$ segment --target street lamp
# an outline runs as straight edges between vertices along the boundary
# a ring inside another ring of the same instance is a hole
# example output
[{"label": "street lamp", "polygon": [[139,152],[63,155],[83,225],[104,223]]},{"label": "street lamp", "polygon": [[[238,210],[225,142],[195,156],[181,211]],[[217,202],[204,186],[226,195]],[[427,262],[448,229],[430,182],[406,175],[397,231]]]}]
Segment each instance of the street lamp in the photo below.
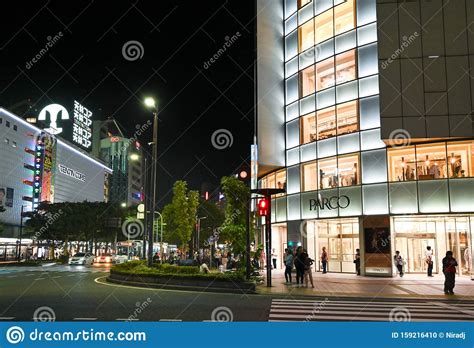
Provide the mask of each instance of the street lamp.
[{"label": "street lamp", "polygon": [[138,161],[140,158],[140,156],[139,155],[134,153],[135,154],[131,154],[130,156],[130,160],[134,161]]},{"label": "street lamp", "polygon": [[[153,125],[153,137],[152,160],[152,183],[153,187],[152,194],[151,211],[155,211],[156,201],[156,187],[157,165],[157,142],[158,120],[158,109],[155,101],[152,97],[148,97],[143,101],[148,108],[152,109],[154,118]],[[153,228],[151,228],[148,234],[149,238],[148,253],[148,266],[152,268],[153,260]],[[152,227],[154,222],[154,213],[152,216]]]},{"label": "street lamp", "polygon": [[121,204],[122,209],[123,207],[124,209],[127,205],[127,203],[123,202]]}]

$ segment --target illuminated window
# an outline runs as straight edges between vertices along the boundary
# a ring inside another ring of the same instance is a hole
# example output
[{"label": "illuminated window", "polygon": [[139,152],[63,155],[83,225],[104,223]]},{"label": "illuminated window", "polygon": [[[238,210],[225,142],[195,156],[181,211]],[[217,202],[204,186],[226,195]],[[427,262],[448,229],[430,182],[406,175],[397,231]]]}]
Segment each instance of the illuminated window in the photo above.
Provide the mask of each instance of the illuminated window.
[{"label": "illuminated window", "polygon": [[449,178],[470,177],[474,176],[474,142],[465,142],[461,143],[447,143],[448,167]]},{"label": "illuminated window", "polygon": [[302,8],[303,7],[307,4],[311,2],[313,0],[298,0],[298,9]]},{"label": "illuminated window", "polygon": [[311,114],[306,115],[301,118],[301,143],[304,144],[315,141],[317,140],[316,135],[316,118],[315,113],[311,113]]},{"label": "illuminated window", "polygon": [[356,65],[355,50],[350,50],[350,51],[340,54],[336,56],[336,83],[339,84],[356,79]]},{"label": "illuminated window", "polygon": [[334,86],[335,82],[334,69],[334,58],[330,58],[316,64],[316,91],[318,91],[329,87]]},{"label": "illuminated window", "polygon": [[337,131],[338,135],[346,134],[354,132],[358,130],[358,101],[352,101],[347,103],[341,104],[337,106]]},{"label": "illuminated window", "polygon": [[334,188],[338,186],[337,166],[337,162],[336,158],[329,158],[331,159],[322,160],[318,161],[318,165],[319,187],[321,189]]},{"label": "illuminated window", "polygon": [[316,171],[317,173],[316,166],[317,168],[316,162],[311,162],[302,165],[303,170],[302,171],[302,182],[303,186],[302,190],[305,191],[310,191],[317,190],[317,178]]},{"label": "illuminated window", "polygon": [[359,155],[351,155],[349,156],[342,156],[338,158],[338,171],[339,187],[358,185],[359,183]]},{"label": "illuminated window", "polygon": [[334,22],[333,19],[333,10],[331,9],[315,17],[315,44],[322,42],[332,37],[333,37]]},{"label": "illuminated window", "polygon": [[334,8],[335,26],[335,35],[339,34],[355,28],[355,23],[356,19],[355,12],[355,4],[354,0],[347,0]]},{"label": "illuminated window", "polygon": [[311,66],[299,72],[299,81],[300,97],[304,97],[315,92],[315,77],[314,66]]},{"label": "illuminated window", "polygon": [[392,181],[408,181],[416,179],[416,167],[415,146],[409,146],[407,147],[397,147],[389,149],[388,152],[389,180]]},{"label": "illuminated window", "polygon": [[285,170],[281,170],[276,173],[276,186],[273,186],[273,187],[281,189],[286,189],[286,172]]},{"label": "illuminated window", "polygon": [[416,146],[417,169],[418,180],[438,179],[447,177],[446,150],[445,143],[438,144],[422,145]]},{"label": "illuminated window", "polygon": [[317,122],[318,140],[320,140],[335,136],[336,134],[336,120],[335,107],[331,107],[329,108],[323,109],[317,112]]},{"label": "illuminated window", "polygon": [[310,20],[298,28],[298,45],[299,51],[300,53],[313,46],[314,46],[314,36],[315,38],[314,29],[314,20]]},{"label": "illuminated window", "polygon": [[275,174],[274,173],[269,175],[267,177],[267,188],[276,188]]}]

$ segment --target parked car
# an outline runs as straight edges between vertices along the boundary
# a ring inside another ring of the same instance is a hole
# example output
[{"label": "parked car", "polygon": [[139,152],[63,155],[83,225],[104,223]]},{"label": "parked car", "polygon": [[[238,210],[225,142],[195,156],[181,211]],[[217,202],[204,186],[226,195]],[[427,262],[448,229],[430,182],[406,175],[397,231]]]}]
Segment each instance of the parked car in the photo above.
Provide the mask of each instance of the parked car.
[{"label": "parked car", "polygon": [[108,253],[105,253],[101,255],[96,257],[95,258],[94,262],[97,263],[112,263],[113,261],[113,255]]},{"label": "parked car", "polygon": [[71,265],[92,265],[94,262],[94,258],[93,254],[89,253],[76,253],[73,257],[69,258],[69,260],[68,264]]},{"label": "parked car", "polygon": [[118,264],[124,263],[129,261],[129,257],[127,255],[123,255],[124,254],[120,255],[115,255],[113,258],[113,263]]}]

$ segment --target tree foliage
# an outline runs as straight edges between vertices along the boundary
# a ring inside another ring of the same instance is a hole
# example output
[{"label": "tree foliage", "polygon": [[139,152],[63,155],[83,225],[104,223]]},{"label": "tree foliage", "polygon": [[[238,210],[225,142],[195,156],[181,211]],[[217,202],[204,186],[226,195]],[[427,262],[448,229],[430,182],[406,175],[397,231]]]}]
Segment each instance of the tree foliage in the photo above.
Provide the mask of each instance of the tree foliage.
[{"label": "tree foliage", "polygon": [[221,180],[221,186],[226,200],[225,209],[225,220],[221,228],[220,240],[231,245],[234,252],[237,253],[244,253],[246,246],[246,225],[247,213],[246,215],[247,204],[250,198],[250,190],[244,183],[236,178],[231,176],[232,177],[223,177]]},{"label": "tree foliage", "polygon": [[204,217],[206,218],[201,220],[200,239],[200,247],[205,247],[206,243],[209,238],[217,229],[221,227],[225,219],[225,215],[223,209],[219,208],[214,202],[205,200],[201,200],[196,214],[200,217]]},{"label": "tree foliage", "polygon": [[199,195],[198,191],[188,190],[186,181],[176,181],[173,187],[173,197],[171,203],[165,206],[163,213],[163,218],[166,225],[164,231],[166,241],[177,244],[184,252],[186,251],[195,226],[197,210],[199,203]]}]

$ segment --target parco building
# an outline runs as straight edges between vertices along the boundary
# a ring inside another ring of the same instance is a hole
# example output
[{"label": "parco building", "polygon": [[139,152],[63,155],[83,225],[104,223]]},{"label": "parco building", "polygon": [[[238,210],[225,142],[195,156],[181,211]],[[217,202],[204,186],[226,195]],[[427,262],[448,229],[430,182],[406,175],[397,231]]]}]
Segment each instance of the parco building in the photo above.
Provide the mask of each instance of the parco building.
[{"label": "parco building", "polygon": [[[471,275],[474,237],[474,149],[473,119],[474,99],[473,71],[474,67],[474,31],[468,28],[474,20],[474,2],[467,0],[448,1],[304,0],[257,0],[257,72],[259,185],[263,188],[284,188],[286,193],[272,198],[272,245],[281,257],[286,247],[303,245],[311,256],[318,260],[324,246],[329,254],[329,272],[354,272],[355,249],[360,249],[362,275],[389,276],[394,274],[393,255],[397,249],[405,259],[405,272],[424,273],[427,267],[425,260],[428,245],[434,253],[434,273],[441,273],[441,261],[448,249],[454,252],[460,275]],[[315,262],[315,270],[320,271],[320,262]]]}]

